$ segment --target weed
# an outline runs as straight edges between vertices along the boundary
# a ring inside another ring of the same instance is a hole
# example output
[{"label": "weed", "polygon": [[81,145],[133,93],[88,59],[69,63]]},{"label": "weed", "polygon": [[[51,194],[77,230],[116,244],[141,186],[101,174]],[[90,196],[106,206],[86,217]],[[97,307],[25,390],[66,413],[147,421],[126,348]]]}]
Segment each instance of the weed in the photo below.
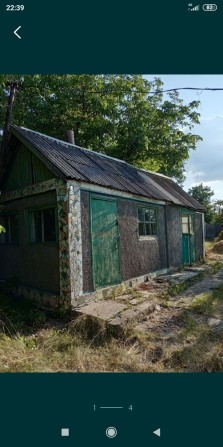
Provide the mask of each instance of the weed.
[{"label": "weed", "polygon": [[113,288],[107,297],[107,299],[110,299],[115,300],[120,297],[120,295],[124,293],[126,289],[125,285],[124,284],[120,284],[120,286],[117,286]]},{"label": "weed", "polygon": [[165,300],[164,298],[161,302],[161,306],[164,308],[166,308],[170,307],[170,303],[167,299]]},{"label": "weed", "polygon": [[204,273],[202,272],[190,279],[179,283],[171,283],[166,290],[162,292],[160,298],[164,301],[164,305],[168,303],[169,298],[171,298],[175,297],[179,295],[184,291],[204,278]]},{"label": "weed", "polygon": [[198,313],[223,319],[223,285],[220,285],[219,287],[208,293],[200,295],[192,302],[190,307],[193,311]]},{"label": "weed", "polygon": [[[130,323],[122,334],[102,320],[88,316],[74,317],[68,313],[61,315],[61,323],[51,321],[52,317],[34,306],[30,301],[0,296],[0,371],[15,372],[30,371],[43,372],[67,372],[71,371],[90,372],[143,372],[178,371],[223,371],[223,331],[211,329],[206,323],[207,317],[202,315],[223,315],[223,285],[208,294],[201,295],[191,303],[189,309],[181,311],[171,308],[170,296],[177,296],[190,285],[201,279],[201,274],[195,280],[179,284],[171,284],[166,292],[161,297],[163,309],[160,320],[157,313],[154,322],[151,314],[151,326],[143,332]],[[136,288],[124,291],[140,301],[142,294]],[[114,289],[113,299],[120,299],[123,291]],[[214,269],[220,268],[220,264],[215,263]],[[58,314],[53,315],[58,318]]]},{"label": "weed", "polygon": [[212,294],[208,293],[206,294],[202,294],[192,302],[191,307],[192,310],[198,313],[208,313],[208,312],[210,309],[211,308],[213,299],[212,298]]},{"label": "weed", "polygon": [[132,298],[135,299],[142,299],[142,295],[139,290],[138,290],[134,288],[130,291],[130,293]]},{"label": "weed", "polygon": [[102,344],[108,341],[108,339],[112,336],[108,326],[105,321],[98,318],[92,317],[88,315],[79,316],[70,322],[68,326],[68,333],[75,336],[79,335],[84,340],[92,345],[97,345]]},{"label": "weed", "polygon": [[216,273],[223,268],[223,262],[221,261],[213,261],[211,264],[211,273],[214,274]]},{"label": "weed", "polygon": [[183,283],[174,284],[170,284],[167,291],[168,296],[173,297],[177,296],[178,295],[187,288],[187,283],[185,282],[181,282]]},{"label": "weed", "polygon": [[179,317],[179,321],[180,320],[183,327],[180,332],[179,331],[178,338],[186,339],[185,338],[189,336],[190,336],[195,333],[196,333],[197,327],[197,323],[194,317],[189,314],[187,310],[183,311]]}]

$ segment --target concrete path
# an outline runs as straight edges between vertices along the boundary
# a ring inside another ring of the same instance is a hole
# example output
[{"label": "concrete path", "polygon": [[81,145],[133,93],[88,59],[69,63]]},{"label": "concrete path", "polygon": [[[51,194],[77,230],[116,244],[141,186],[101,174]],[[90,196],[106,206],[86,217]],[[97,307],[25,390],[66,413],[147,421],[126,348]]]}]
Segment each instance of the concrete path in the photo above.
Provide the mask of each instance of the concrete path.
[{"label": "concrete path", "polygon": [[[181,272],[160,276],[145,283],[138,284],[135,288],[129,289],[123,293],[118,294],[116,297],[109,297],[105,300],[100,300],[96,302],[91,302],[88,304],[75,309],[79,315],[87,315],[98,318],[106,322],[110,325],[117,328],[124,329],[129,326],[135,324],[139,330],[145,330],[147,325],[150,327],[154,317],[160,317],[161,320],[166,317],[166,311],[162,304],[162,298],[170,285],[181,285],[196,279],[200,274],[205,272],[205,268],[196,268],[192,269],[186,269]],[[186,302],[191,300],[194,295],[204,288],[211,288],[216,282],[216,287],[221,280],[219,274],[215,277],[207,278],[191,287],[187,290],[186,295],[182,294],[170,300],[173,307],[179,307],[186,306]],[[223,280],[223,271],[222,273],[222,282]],[[138,323],[142,323],[141,327]]]},{"label": "concrete path", "polygon": [[223,295],[222,298],[222,304],[218,305],[217,310],[212,309],[211,307],[204,310],[205,311],[199,310],[199,300],[205,299],[211,291],[218,288],[223,285],[223,268],[215,274],[209,274],[199,281],[189,287],[183,292],[176,296],[168,298],[168,305],[165,309],[161,307],[161,311],[150,316],[141,323],[136,325],[135,330],[147,333],[155,330],[156,335],[164,340],[165,339],[174,340],[182,329],[182,315],[186,314],[186,318],[191,318],[198,324],[203,324],[215,331],[222,330],[223,328]]},{"label": "concrete path", "polygon": [[220,271],[213,275],[209,275],[207,276],[202,280],[193,285],[179,295],[175,297],[171,297],[169,300],[172,305],[178,307],[183,308],[181,307],[187,308],[196,298],[196,300],[204,294],[209,292],[217,288],[222,284],[223,284],[223,269],[220,270]]}]

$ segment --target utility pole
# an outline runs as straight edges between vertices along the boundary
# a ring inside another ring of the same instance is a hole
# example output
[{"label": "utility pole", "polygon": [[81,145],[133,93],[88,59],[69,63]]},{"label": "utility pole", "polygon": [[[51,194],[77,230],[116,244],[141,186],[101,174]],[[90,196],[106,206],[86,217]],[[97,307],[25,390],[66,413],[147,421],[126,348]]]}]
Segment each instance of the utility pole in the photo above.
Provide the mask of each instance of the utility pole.
[{"label": "utility pole", "polygon": [[6,83],[6,85],[9,89],[8,103],[6,109],[5,123],[3,133],[0,155],[0,162],[1,162],[7,150],[8,143],[9,139],[9,135],[11,123],[12,116],[13,104],[15,99],[15,95],[16,91],[20,85],[20,83],[15,81],[11,81]]}]

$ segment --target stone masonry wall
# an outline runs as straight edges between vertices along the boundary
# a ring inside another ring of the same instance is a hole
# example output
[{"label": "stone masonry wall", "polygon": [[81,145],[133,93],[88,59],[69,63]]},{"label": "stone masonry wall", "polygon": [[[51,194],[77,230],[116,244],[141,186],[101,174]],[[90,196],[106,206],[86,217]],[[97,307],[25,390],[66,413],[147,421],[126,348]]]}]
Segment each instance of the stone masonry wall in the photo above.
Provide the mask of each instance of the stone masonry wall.
[{"label": "stone masonry wall", "polygon": [[60,296],[55,295],[50,295],[42,291],[23,286],[15,288],[14,293],[18,296],[23,295],[29,297],[52,307],[69,309],[73,305],[77,304],[77,297],[83,294],[82,275],[82,254],[81,231],[80,189],[75,182],[68,184],[59,179],[52,179],[35,185],[32,185],[18,190],[5,193],[1,196],[1,203],[17,199],[35,194],[39,194],[50,190],[55,189],[57,197],[58,220],[59,242],[59,264],[60,286]]}]

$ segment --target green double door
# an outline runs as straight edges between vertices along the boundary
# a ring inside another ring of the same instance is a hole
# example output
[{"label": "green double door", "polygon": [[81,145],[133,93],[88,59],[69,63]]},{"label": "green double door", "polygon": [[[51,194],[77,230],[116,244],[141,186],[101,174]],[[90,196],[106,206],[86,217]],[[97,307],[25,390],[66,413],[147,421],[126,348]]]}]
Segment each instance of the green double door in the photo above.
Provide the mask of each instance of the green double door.
[{"label": "green double door", "polygon": [[116,284],[120,282],[120,267],[119,244],[118,219],[117,218],[117,201],[91,197],[91,226],[92,248],[93,269],[94,285],[96,287],[102,287]]},{"label": "green double door", "polygon": [[194,229],[194,214],[190,213],[182,213],[181,217],[182,221],[182,248],[183,264],[186,265],[190,265],[194,263],[195,261],[195,250]]}]

